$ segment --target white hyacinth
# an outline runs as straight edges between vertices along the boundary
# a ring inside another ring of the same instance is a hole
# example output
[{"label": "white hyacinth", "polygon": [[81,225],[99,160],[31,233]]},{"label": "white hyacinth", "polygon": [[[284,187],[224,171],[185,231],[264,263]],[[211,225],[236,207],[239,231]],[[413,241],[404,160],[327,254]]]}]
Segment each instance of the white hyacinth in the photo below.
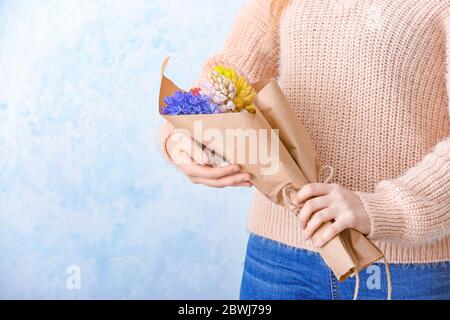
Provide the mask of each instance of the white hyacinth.
[{"label": "white hyacinth", "polygon": [[202,94],[210,97],[212,102],[219,106],[217,107],[221,113],[232,112],[236,110],[236,107],[233,101],[236,97],[236,88],[233,82],[224,76],[219,74],[215,70],[209,74],[209,79],[202,81],[200,86],[202,90]]}]

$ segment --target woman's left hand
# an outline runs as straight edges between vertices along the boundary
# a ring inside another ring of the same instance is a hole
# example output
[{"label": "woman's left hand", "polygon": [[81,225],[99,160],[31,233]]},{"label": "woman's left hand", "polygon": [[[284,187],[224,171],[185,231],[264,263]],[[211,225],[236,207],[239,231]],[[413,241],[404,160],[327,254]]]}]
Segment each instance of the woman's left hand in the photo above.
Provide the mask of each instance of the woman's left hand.
[{"label": "woman's left hand", "polygon": [[345,230],[350,229],[354,229],[365,235],[370,234],[371,224],[363,204],[359,196],[355,193],[335,184],[310,184],[302,188],[292,199],[294,205],[299,206],[304,205],[299,214],[301,228],[303,231],[303,241],[309,240],[324,223],[333,222],[324,232],[321,238],[316,241],[315,246],[321,248],[339,234]]}]

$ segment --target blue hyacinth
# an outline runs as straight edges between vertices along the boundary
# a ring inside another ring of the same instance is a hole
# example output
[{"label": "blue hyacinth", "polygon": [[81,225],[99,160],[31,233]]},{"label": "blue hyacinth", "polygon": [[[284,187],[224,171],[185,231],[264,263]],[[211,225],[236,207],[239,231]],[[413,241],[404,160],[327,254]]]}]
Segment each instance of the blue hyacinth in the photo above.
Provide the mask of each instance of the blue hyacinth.
[{"label": "blue hyacinth", "polygon": [[164,100],[167,106],[162,109],[162,113],[165,115],[185,115],[208,114],[215,114],[219,113],[217,105],[212,102],[209,97],[195,92],[187,92],[177,91],[174,95],[170,97],[166,97]]}]

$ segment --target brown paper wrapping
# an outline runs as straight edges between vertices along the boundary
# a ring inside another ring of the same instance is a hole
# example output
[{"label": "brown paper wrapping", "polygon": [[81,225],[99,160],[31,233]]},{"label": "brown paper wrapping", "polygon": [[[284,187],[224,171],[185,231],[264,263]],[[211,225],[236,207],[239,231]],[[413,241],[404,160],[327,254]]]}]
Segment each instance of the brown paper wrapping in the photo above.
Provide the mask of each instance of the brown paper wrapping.
[{"label": "brown paper wrapping", "polygon": [[[296,192],[306,184],[318,182],[321,167],[316,154],[314,145],[305,128],[293,110],[278,84],[275,80],[264,80],[253,84],[257,94],[255,98],[256,114],[242,113],[231,113],[212,115],[162,116],[176,128],[186,130],[199,144],[208,145],[208,141],[201,141],[203,137],[195,137],[194,123],[201,124],[203,130],[214,129],[224,132],[228,129],[265,129],[269,131],[273,129],[279,129],[279,169],[276,175],[261,175],[261,164],[239,163],[243,171],[252,174],[252,182],[257,189],[273,202],[286,208],[290,207],[290,196],[292,192]],[[379,249],[360,233],[354,230],[346,230],[322,248],[318,250],[324,260],[340,281],[344,281],[351,276],[384,257]],[[161,73],[161,85],[159,101],[159,113],[165,105],[164,98],[172,95],[180,89],[169,79],[165,75],[165,70],[168,63],[168,57],[163,62]],[[226,152],[237,152],[237,150],[229,150],[222,148],[213,151],[225,159],[233,158]],[[318,239],[329,223],[322,226],[313,236],[313,240]]]}]

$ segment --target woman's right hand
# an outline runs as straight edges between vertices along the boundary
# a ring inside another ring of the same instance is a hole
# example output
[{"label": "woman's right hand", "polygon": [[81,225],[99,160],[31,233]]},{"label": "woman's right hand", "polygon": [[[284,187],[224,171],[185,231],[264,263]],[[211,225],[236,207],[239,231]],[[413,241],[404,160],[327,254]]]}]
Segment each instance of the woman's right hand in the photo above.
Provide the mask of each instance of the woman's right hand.
[{"label": "woman's right hand", "polygon": [[172,161],[190,180],[193,184],[201,184],[206,186],[215,188],[236,187],[250,187],[254,185],[250,182],[251,176],[249,173],[243,173],[238,165],[230,165],[222,167],[212,167],[209,162],[207,155],[198,144],[185,134],[176,132],[171,135],[167,141],[166,146],[167,151]]}]

